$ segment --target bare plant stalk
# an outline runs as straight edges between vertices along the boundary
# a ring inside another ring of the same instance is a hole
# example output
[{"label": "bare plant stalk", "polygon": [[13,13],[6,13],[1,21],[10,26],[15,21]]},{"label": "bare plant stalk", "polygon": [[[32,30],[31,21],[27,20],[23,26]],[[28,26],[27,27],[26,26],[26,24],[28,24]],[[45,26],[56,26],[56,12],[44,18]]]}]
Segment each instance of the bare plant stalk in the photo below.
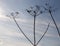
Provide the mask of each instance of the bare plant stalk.
[{"label": "bare plant stalk", "polygon": [[42,36],[39,40],[36,45],[40,44],[39,43],[47,32],[49,27],[50,23],[49,23],[46,30]]},{"label": "bare plant stalk", "polygon": [[35,43],[36,45],[36,41],[35,32],[35,24],[36,14],[34,17],[34,46],[36,46]]},{"label": "bare plant stalk", "polygon": [[56,28],[59,35],[60,38],[60,33],[57,25],[54,19],[50,10],[49,11],[50,15],[54,23]]},{"label": "bare plant stalk", "polygon": [[21,32],[32,45],[33,45],[33,44],[29,38],[27,37],[18,24],[14,17],[12,16],[14,21]]}]

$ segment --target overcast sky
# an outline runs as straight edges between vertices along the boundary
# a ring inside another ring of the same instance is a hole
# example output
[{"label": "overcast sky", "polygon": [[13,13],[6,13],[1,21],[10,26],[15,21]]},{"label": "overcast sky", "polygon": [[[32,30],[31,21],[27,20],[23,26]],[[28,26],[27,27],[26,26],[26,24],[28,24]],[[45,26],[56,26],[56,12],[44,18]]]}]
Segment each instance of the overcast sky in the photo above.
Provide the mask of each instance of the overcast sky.
[{"label": "overcast sky", "polygon": [[[51,1],[47,0],[0,0],[0,46],[33,46],[31,44],[24,36],[20,31],[16,25],[12,18],[7,17],[6,15],[10,15],[11,12],[15,12],[18,11],[19,13],[19,14],[16,19],[19,25],[23,31],[32,42],[33,42],[33,16],[31,16],[28,12],[27,14],[26,9],[29,9],[32,5],[34,7],[36,5],[42,6],[47,2],[52,6],[55,8],[57,8],[55,12],[52,12],[52,14],[56,22],[59,29],[60,31],[60,0],[49,0]],[[49,22],[50,22],[50,25],[48,31],[45,35],[43,39],[42,39],[38,45],[39,46],[60,46],[60,36],[59,38],[58,33],[54,24],[48,12],[46,13],[40,14],[40,15],[36,17],[36,42],[39,40],[45,31]]]}]

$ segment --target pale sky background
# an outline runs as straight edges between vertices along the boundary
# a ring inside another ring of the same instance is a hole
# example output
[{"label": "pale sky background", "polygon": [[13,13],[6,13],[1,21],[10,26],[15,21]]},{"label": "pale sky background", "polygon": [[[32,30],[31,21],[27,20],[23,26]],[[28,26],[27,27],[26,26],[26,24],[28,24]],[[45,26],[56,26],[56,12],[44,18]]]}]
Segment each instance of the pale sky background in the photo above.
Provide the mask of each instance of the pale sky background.
[{"label": "pale sky background", "polygon": [[[18,28],[13,20],[14,19],[12,19],[8,17],[6,17],[6,15],[10,15],[11,12],[14,12],[19,11],[20,14],[16,17],[19,17],[17,18],[16,19],[21,28],[31,41],[33,42],[33,17],[29,14],[26,12],[26,8],[27,9],[32,6],[39,5],[39,6],[43,5],[47,2],[49,2],[50,5],[56,8],[59,8],[54,12],[52,13],[55,20],[58,26],[58,27],[60,31],[60,0],[49,0],[51,1],[47,0],[0,0],[0,46],[32,46],[29,41],[25,38]],[[50,26],[48,30],[48,31],[44,37],[40,42],[38,45],[39,46],[60,46],[60,37],[59,37],[56,29],[54,24],[53,23],[53,22],[49,14],[50,13],[42,13],[44,14],[39,14],[41,15],[37,16],[36,21],[36,43],[38,41],[46,29],[49,22],[51,21]]]}]

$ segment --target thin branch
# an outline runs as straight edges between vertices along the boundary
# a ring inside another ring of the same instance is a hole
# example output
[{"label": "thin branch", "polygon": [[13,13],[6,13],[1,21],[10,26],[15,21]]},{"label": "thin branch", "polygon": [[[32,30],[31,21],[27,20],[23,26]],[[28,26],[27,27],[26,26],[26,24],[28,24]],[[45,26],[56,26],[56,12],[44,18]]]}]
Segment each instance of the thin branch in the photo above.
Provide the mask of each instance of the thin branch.
[{"label": "thin branch", "polygon": [[34,46],[36,42],[36,37],[35,28],[35,24],[36,16],[34,16],[34,29],[33,27],[34,33],[33,31],[34,37]]},{"label": "thin branch", "polygon": [[32,41],[27,37],[18,24],[14,17],[13,18],[13,19],[17,26],[21,32],[32,45],[33,45]]},{"label": "thin branch", "polygon": [[48,30],[50,23],[49,23],[46,30],[40,39],[37,43],[36,45],[40,44],[39,43],[45,35]]},{"label": "thin branch", "polygon": [[54,23],[59,35],[60,36],[59,28],[58,27],[51,13],[51,11],[49,11],[49,12]]}]

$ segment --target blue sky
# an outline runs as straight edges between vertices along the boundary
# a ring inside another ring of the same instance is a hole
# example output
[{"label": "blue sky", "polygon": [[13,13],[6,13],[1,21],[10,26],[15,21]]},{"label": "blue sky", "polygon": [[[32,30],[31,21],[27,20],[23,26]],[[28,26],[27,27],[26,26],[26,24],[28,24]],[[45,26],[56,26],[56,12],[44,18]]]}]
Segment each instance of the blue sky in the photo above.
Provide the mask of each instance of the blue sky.
[{"label": "blue sky", "polygon": [[[50,5],[56,7],[54,8],[59,8],[54,12],[52,13],[55,20],[58,26],[58,27],[60,31],[60,7],[59,3],[60,5],[60,0],[49,0],[51,1],[47,0],[0,0],[0,46],[21,46],[19,45],[24,46],[32,46],[29,41],[25,38],[16,25],[12,18],[6,17],[6,15],[10,15],[11,12],[15,12],[18,11],[20,13],[17,17],[16,19],[19,25],[24,32],[33,43],[33,17],[29,14],[26,12],[26,8],[27,9],[32,6],[39,5],[39,6],[43,5],[47,2],[49,2]],[[44,37],[40,42],[38,45],[39,46],[60,46],[60,37],[59,37],[56,29],[54,24],[53,23],[53,22],[50,16],[49,17],[49,13],[42,13],[44,14],[39,14],[41,15],[37,16],[36,21],[36,41],[38,41],[43,34],[46,29],[49,22],[51,21],[50,26],[48,30],[48,31]]]}]

